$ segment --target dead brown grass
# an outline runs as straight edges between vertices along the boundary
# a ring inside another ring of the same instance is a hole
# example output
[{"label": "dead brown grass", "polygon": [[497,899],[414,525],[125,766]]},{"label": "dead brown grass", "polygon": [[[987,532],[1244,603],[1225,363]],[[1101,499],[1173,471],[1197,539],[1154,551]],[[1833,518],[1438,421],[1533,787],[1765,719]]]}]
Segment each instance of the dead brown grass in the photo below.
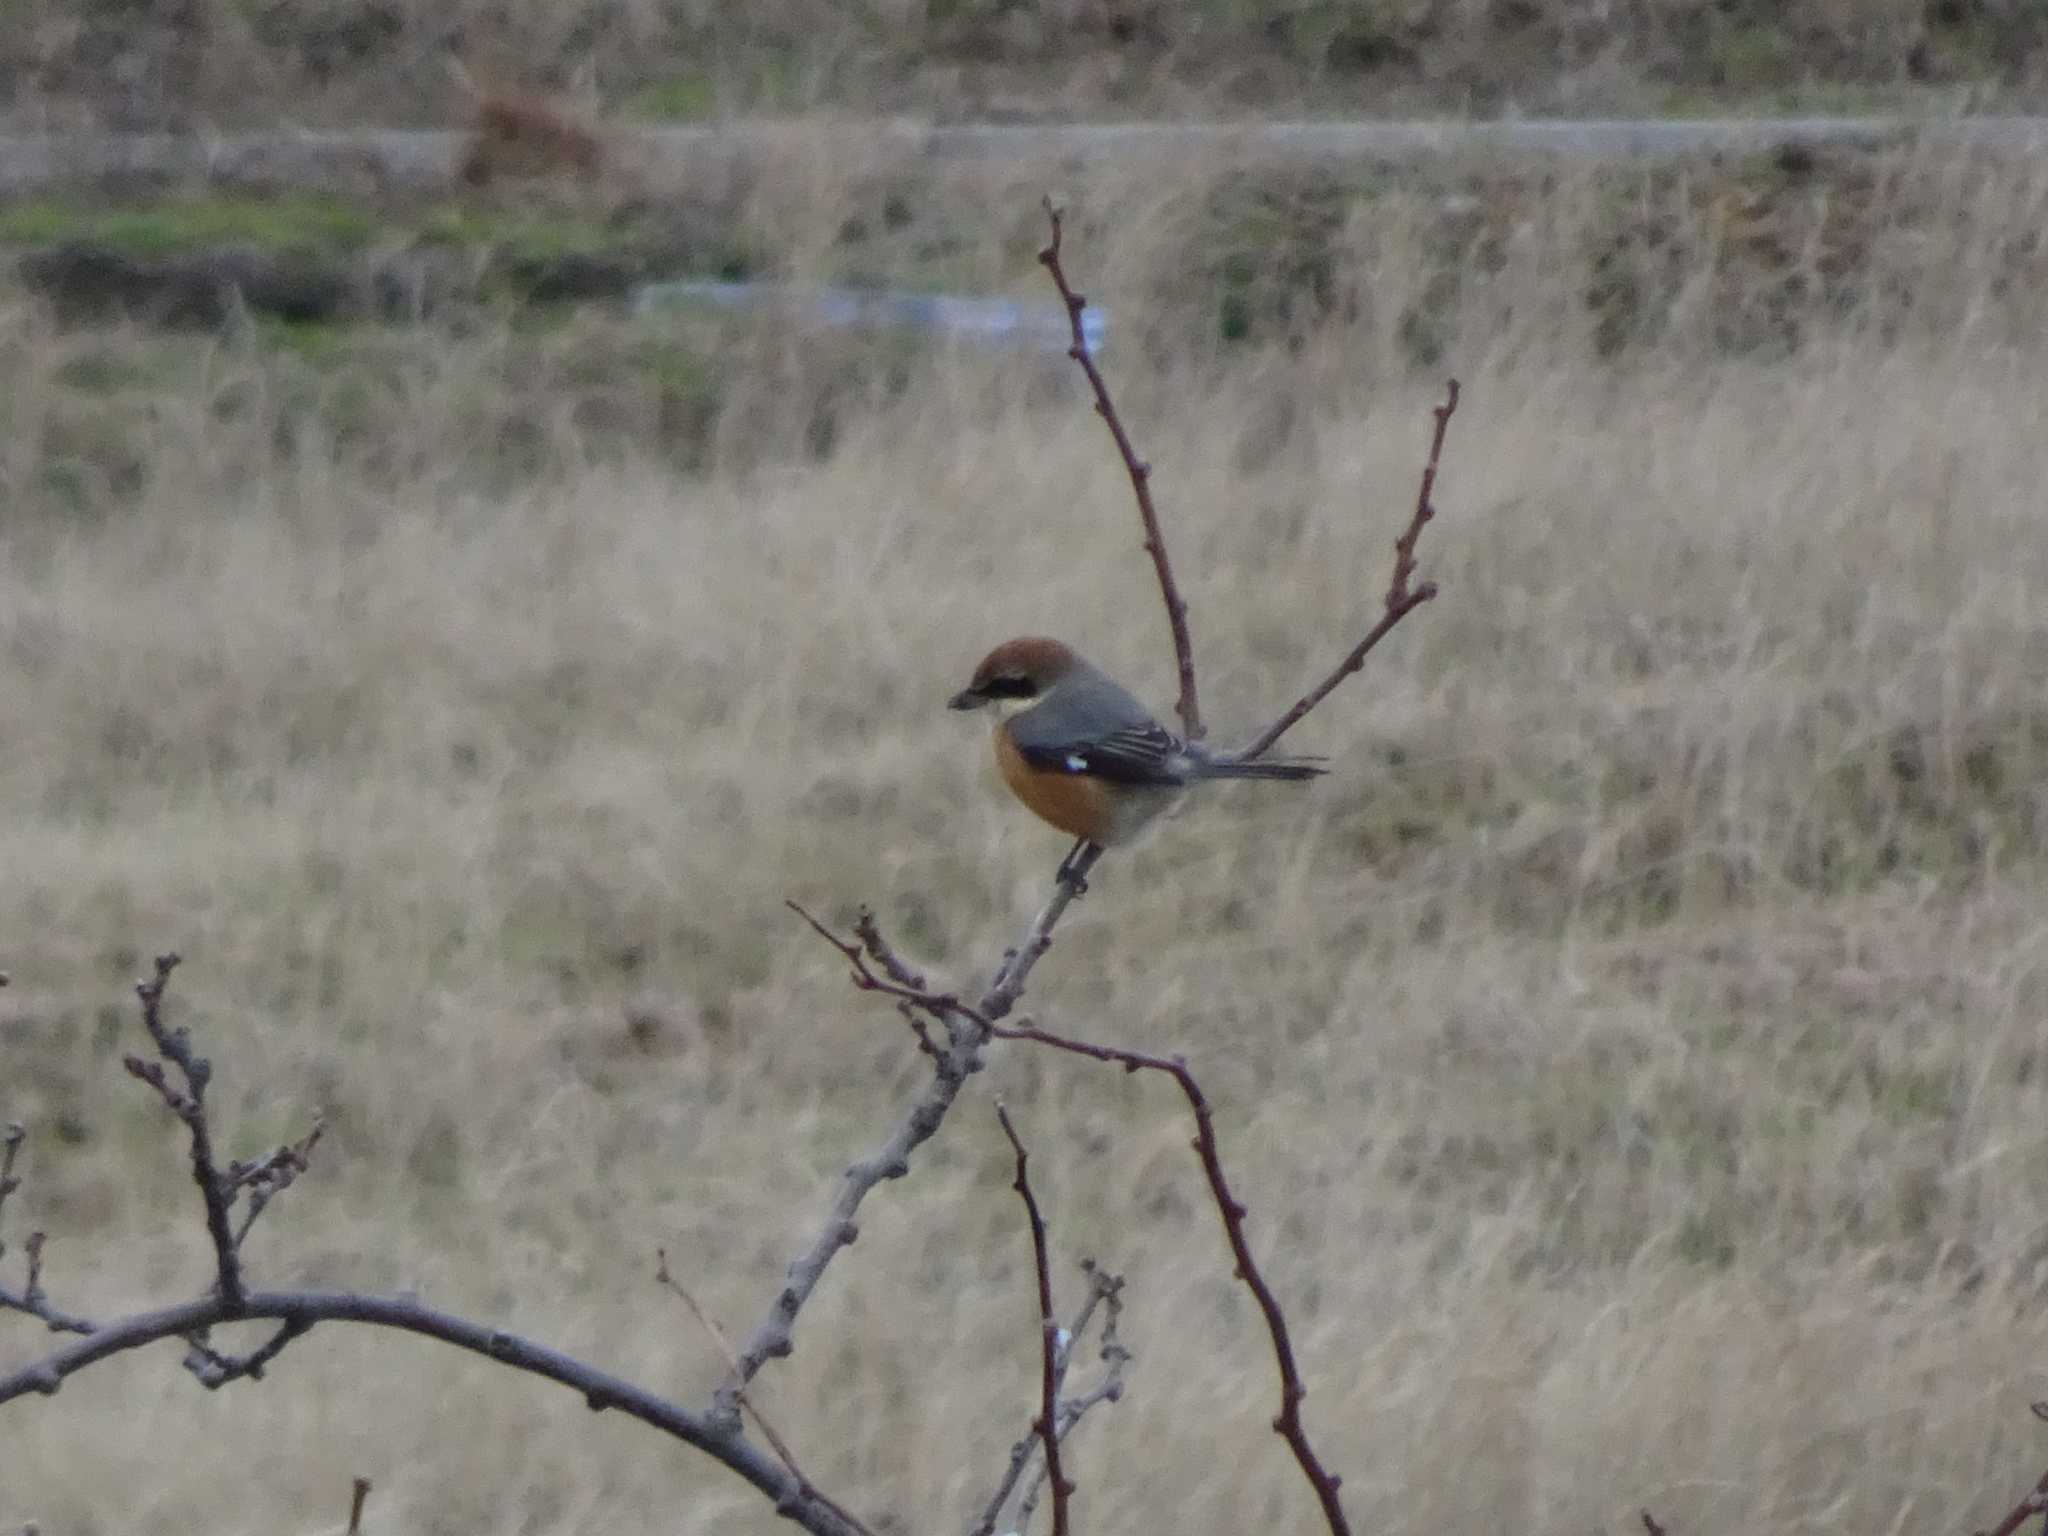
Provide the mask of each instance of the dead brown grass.
[{"label": "dead brown grass", "polygon": [[[1445,590],[1300,739],[1336,770],[1304,797],[1220,792],[1101,870],[1033,993],[1048,1023],[1194,1059],[1311,1379],[1307,1412],[1362,1529],[1624,1530],[1647,1503],[1674,1529],[1965,1529],[1996,1517],[2038,1472],[2048,1226],[2041,1033],[2048,646],[2038,331],[1854,332],[1787,357],[1732,361],[1682,339],[1599,362],[1552,268],[1517,261],[1443,310],[1445,347],[1467,384],[1426,564]],[[128,981],[153,946],[185,951],[184,1009],[222,1065],[218,1102],[243,1155],[325,1111],[320,1167],[268,1217],[252,1261],[287,1279],[415,1288],[685,1393],[711,1387],[721,1364],[651,1280],[655,1245],[729,1328],[752,1316],[801,1225],[919,1068],[900,1025],[856,1000],[780,904],[874,902],[915,953],[970,976],[1015,932],[1061,849],[989,784],[982,741],[939,706],[993,638],[1052,627],[1167,705],[1170,657],[1117,465],[1065,372],[939,350],[843,408],[827,453],[764,397],[704,477],[570,453],[485,495],[464,454],[480,349],[410,374],[402,452],[284,451],[258,404],[224,418],[205,391],[166,388],[132,493],[8,522],[0,571],[0,934],[0,1110],[36,1127],[15,1219],[51,1229],[48,1283],[84,1311],[200,1284],[204,1255],[170,1129],[119,1072]],[[1276,1441],[1259,1324],[1230,1280],[1176,1104],[1144,1082],[1007,1050],[908,1182],[884,1190],[763,1393],[814,1478],[858,1509],[924,1531],[967,1519],[1033,1402],[1028,1256],[988,1095],[1013,1106],[1059,1250],[1128,1272],[1132,1394],[1075,1445],[1084,1528],[1231,1533],[1298,1526],[1308,1497]],[[4,1413],[0,1520],[54,1531],[328,1531],[365,1474],[379,1528],[773,1530],[773,1514],[709,1466],[462,1359],[332,1328],[301,1342],[268,1384],[201,1396],[167,1359],[125,1361]],[[1188,226],[1191,186],[1159,170],[1068,186],[1075,274],[1132,338],[1109,355],[1173,532],[1218,737],[1256,724],[1354,634],[1375,600],[1440,382],[1410,369],[1384,311],[1234,354],[1173,341],[1151,279]],[[763,175],[756,206],[800,260],[834,238],[833,161],[823,150]],[[11,312],[11,419],[59,406],[67,338]],[[1385,223],[1337,258],[1377,303],[1415,277],[1416,228]],[[769,328],[728,339],[736,374],[802,379],[811,341]],[[1963,314],[1990,255],[1966,242],[1929,257],[1929,305]],[[0,1320],[0,1362],[45,1343]]]}]

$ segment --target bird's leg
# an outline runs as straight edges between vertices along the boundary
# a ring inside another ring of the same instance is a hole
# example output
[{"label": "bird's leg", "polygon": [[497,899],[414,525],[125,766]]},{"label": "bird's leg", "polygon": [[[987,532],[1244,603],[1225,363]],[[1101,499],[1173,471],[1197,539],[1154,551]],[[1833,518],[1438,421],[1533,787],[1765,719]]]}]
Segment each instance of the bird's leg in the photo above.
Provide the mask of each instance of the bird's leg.
[{"label": "bird's leg", "polygon": [[1056,874],[1056,882],[1067,887],[1076,900],[1086,894],[1088,887],[1085,875],[1102,852],[1102,848],[1084,838],[1078,839],[1063,860]]}]

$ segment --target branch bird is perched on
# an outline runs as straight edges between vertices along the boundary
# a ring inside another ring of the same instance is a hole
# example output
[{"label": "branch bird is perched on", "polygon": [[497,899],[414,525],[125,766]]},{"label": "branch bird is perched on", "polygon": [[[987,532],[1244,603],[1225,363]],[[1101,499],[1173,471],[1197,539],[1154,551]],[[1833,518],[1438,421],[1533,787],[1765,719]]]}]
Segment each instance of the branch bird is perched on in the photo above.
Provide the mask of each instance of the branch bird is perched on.
[{"label": "branch bird is perched on", "polygon": [[1200,781],[1222,779],[1306,780],[1326,771],[1304,759],[1233,760],[1184,740],[1158,722],[1127,690],[1057,639],[1023,636],[996,647],[978,665],[968,686],[949,701],[956,711],[995,705],[1002,714],[993,733],[998,771],[1017,798],[1044,821],[1086,842],[1106,848],[1129,840],[1181,793]]}]

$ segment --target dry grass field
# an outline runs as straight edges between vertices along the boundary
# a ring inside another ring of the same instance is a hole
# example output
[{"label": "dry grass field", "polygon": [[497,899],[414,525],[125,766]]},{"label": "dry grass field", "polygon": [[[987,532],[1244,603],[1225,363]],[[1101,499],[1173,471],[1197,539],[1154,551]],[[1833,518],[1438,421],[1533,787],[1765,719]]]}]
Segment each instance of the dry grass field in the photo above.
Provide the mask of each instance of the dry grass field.
[{"label": "dry grass field", "polygon": [[[1423,212],[1335,223],[1327,259],[1358,300],[1234,350],[1174,324],[1185,240],[1213,167],[962,169],[988,222],[958,270],[1029,293],[1033,208],[1047,182],[1071,202],[1070,265],[1112,319],[1106,366],[1149,458],[1190,599],[1208,710],[1223,738],[1261,725],[1372,619],[1446,372],[1465,380],[1422,563],[1442,591],[1290,743],[1333,759],[1314,786],[1223,788],[1104,865],[1034,978],[1028,1005],[1048,1026],[1189,1057],[1209,1090],[1258,1251],[1296,1326],[1315,1432],[1363,1532],[1624,1533],[1647,1505],[1676,1533],[1967,1530],[1998,1518],[2048,1457],[2026,1402],[2048,1395],[2048,446],[2042,423],[2040,178],[1886,165],[1880,190],[1927,175],[1947,189],[1841,303],[1826,297],[1826,241],[1793,250],[1834,322],[1788,346],[1730,350],[1719,325],[1760,296],[1724,282],[1725,222],[1636,249],[1661,325],[1638,346],[1604,349],[1571,247],[1596,195],[1537,183],[1483,280],[1432,290]],[[230,1153],[249,1156],[325,1115],[316,1169],[257,1228],[250,1259],[269,1281],[414,1290],[698,1402],[721,1372],[713,1347],[652,1277],[656,1245],[730,1330],[750,1326],[845,1162],[878,1138],[924,1073],[910,1037],[782,907],[792,895],[837,918],[867,900],[906,949],[961,984],[984,977],[1045,895],[1063,842],[1000,797],[980,729],[942,706],[994,639],[1051,629],[1169,706],[1171,653],[1120,469],[1064,360],[897,346],[847,384],[845,347],[764,321],[710,333],[730,397],[695,469],[535,393],[518,344],[625,348],[621,321],[437,338],[385,366],[350,435],[320,436],[306,381],[233,342],[189,343],[172,369],[140,332],[61,332],[18,294],[1,302],[0,563],[0,1114],[32,1128],[7,1235],[45,1227],[56,1299],[91,1313],[199,1291],[206,1250],[174,1125],[119,1066],[139,1037],[128,987],[157,948],[184,952],[173,1008],[214,1055]],[[1164,1084],[1003,1047],[905,1181],[883,1187],[760,1391],[816,1480],[885,1531],[964,1529],[1030,1414],[1036,1367],[1028,1250],[991,1101],[1003,1097],[1028,1138],[1068,1298],[1083,1254],[1127,1274],[1131,1390],[1073,1441],[1080,1529],[1215,1536],[1314,1529],[1314,1502],[1271,1434],[1272,1366]],[[725,1470],[555,1389],[423,1342],[323,1326],[257,1383],[202,1394],[163,1347],[0,1409],[0,1529],[291,1536],[338,1531],[360,1474],[376,1533],[771,1532],[775,1515]],[[856,138],[826,126],[814,155],[759,180],[751,213],[799,274],[842,226]],[[149,359],[122,389],[130,475],[49,481],[39,457],[112,358]],[[476,404],[505,394],[527,411],[520,474],[487,474]],[[33,1323],[0,1316],[0,1370],[49,1345]]]},{"label": "dry grass field", "polygon": [[968,116],[1555,114],[1584,116],[1714,112],[2037,109],[2048,99],[2048,22],[2037,0],[1638,0],[1626,5],[1541,0],[755,0],[740,13],[714,0],[381,0],[338,8],[327,0],[12,0],[0,38],[0,121],[24,132],[95,124],[132,130],[203,129],[293,122],[352,128],[367,122],[444,122],[465,110],[443,67],[451,50],[499,88],[559,90],[623,116],[702,119],[829,110]]}]

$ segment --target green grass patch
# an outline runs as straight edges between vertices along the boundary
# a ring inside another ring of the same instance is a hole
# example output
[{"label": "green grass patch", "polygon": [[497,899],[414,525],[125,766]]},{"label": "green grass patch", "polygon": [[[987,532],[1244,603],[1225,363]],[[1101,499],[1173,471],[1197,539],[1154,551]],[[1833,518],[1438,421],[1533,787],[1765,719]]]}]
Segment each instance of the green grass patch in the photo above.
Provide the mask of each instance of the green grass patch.
[{"label": "green grass patch", "polygon": [[0,208],[0,245],[43,246],[78,240],[103,244],[135,256],[157,256],[221,245],[249,245],[272,250],[303,248],[358,249],[376,235],[379,222],[365,209],[331,198],[307,195],[252,199],[207,195],[129,207],[94,206],[80,199],[57,197],[30,200]]}]

